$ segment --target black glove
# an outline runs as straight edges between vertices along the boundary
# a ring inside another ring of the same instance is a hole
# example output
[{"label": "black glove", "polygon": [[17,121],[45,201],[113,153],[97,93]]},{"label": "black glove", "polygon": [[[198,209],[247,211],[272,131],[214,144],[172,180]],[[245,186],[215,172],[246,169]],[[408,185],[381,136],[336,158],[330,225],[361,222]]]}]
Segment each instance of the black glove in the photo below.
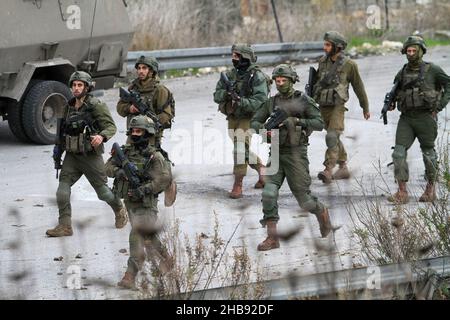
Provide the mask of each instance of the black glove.
[{"label": "black glove", "polygon": [[115,173],[115,178],[121,180],[127,180],[127,177],[124,170],[122,169],[118,169]]}]

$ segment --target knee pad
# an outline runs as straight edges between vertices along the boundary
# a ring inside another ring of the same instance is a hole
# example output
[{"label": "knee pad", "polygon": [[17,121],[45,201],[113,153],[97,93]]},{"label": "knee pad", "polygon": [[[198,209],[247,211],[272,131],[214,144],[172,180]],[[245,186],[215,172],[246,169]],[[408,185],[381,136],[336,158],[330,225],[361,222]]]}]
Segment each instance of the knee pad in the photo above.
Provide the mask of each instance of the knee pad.
[{"label": "knee pad", "polygon": [[339,134],[335,131],[329,131],[326,136],[326,144],[329,149],[331,149],[337,147],[339,139]]},{"label": "knee pad", "polygon": [[407,154],[406,148],[404,146],[400,145],[396,145],[393,152],[392,157],[395,160],[393,161],[400,160],[406,160]]}]

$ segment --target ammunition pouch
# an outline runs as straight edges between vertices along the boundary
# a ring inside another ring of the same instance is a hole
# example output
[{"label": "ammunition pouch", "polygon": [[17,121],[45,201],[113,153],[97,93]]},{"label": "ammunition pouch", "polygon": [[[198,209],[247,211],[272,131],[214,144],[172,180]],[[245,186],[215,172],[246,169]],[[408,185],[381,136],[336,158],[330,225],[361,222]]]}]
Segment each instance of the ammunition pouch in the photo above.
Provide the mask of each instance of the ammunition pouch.
[{"label": "ammunition pouch", "polygon": [[428,110],[432,111],[436,110],[439,105],[441,96],[440,92],[434,90],[430,90],[424,91],[419,87],[413,87],[399,92],[398,96],[399,110],[403,112],[415,110]]},{"label": "ammunition pouch", "polygon": [[94,150],[91,144],[90,137],[91,136],[85,133],[80,133],[80,134],[72,136],[73,135],[66,135],[65,138],[65,151],[69,153],[80,154],[85,154],[93,151]]}]

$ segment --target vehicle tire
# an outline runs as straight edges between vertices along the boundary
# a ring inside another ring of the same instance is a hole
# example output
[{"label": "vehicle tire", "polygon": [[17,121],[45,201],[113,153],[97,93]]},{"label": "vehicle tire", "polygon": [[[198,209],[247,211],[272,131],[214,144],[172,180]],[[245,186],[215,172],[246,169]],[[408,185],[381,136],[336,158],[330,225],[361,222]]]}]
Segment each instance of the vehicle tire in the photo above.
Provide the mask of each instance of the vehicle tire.
[{"label": "vehicle tire", "polygon": [[9,103],[7,108],[8,120],[8,124],[11,131],[17,139],[21,142],[28,143],[32,141],[26,134],[22,122],[22,105],[19,103],[14,101]]},{"label": "vehicle tire", "polygon": [[42,81],[31,87],[23,102],[22,113],[22,123],[26,135],[34,142],[38,144],[53,144],[55,141],[57,122],[57,118],[62,117],[68,100],[72,97],[72,93],[68,87],[62,83],[57,81]]}]

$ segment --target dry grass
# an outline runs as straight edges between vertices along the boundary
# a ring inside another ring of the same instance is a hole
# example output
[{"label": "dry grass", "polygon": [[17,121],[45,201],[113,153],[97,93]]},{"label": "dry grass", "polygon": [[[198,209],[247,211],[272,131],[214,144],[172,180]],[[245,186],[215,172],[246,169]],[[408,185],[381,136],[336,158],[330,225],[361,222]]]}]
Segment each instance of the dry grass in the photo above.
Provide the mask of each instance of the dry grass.
[{"label": "dry grass", "polygon": [[[279,41],[275,22],[270,8],[265,15],[256,14],[243,18],[239,0],[224,1],[216,0],[155,0],[151,1],[135,0],[128,0],[128,10],[136,32],[131,50],[147,50],[229,45],[235,42],[263,43]],[[428,37],[432,37],[435,30],[448,28],[448,17],[450,13],[450,6],[444,1],[434,1],[426,7],[407,2],[399,9],[393,7],[390,11],[390,29],[382,31],[369,30],[366,25],[367,18],[366,7],[361,3],[356,11],[334,5],[343,2],[334,0],[292,1],[276,1],[277,9],[284,41],[302,41],[321,40],[325,31],[333,29],[340,31],[349,37],[357,37],[374,36],[386,39],[401,39],[416,30],[420,30]],[[386,27],[383,16],[382,27]]]}]

